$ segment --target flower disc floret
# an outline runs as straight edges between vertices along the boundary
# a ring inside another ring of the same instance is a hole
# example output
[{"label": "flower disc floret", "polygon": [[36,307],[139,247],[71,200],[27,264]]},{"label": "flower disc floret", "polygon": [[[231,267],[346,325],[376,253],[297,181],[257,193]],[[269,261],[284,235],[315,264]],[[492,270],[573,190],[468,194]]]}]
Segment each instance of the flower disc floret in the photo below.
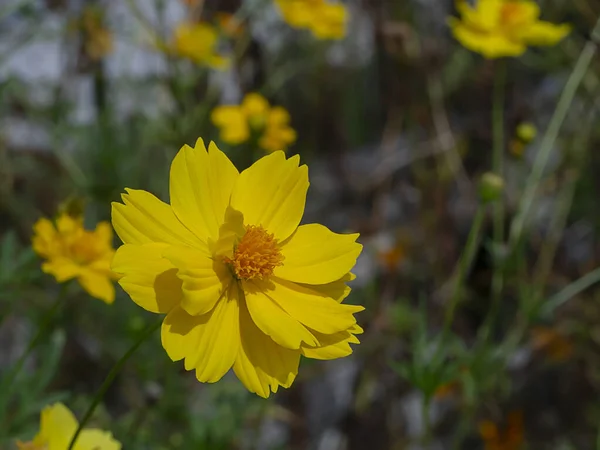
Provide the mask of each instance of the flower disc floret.
[{"label": "flower disc floret", "polygon": [[261,226],[257,226],[249,225],[245,234],[235,248],[233,259],[225,258],[225,262],[230,265],[237,279],[247,280],[251,280],[256,278],[263,279],[273,274],[275,267],[282,265],[284,258],[278,246],[278,244],[273,234],[269,233]]}]

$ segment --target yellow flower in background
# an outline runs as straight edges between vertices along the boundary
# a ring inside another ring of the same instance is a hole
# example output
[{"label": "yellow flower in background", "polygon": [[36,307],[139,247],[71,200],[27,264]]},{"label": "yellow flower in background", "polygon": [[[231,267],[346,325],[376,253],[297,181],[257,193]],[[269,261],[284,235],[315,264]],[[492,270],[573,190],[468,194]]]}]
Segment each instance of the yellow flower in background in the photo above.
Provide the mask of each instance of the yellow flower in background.
[{"label": "yellow flower in background", "polygon": [[241,36],[244,32],[245,28],[244,23],[234,15],[229,13],[223,12],[216,12],[215,17],[216,23],[223,34],[230,38],[237,38]]},{"label": "yellow flower in background", "polygon": [[187,58],[200,65],[206,65],[214,68],[221,69],[225,68],[229,60],[218,53],[216,48],[218,43],[219,37],[217,30],[212,26],[206,23],[182,23],[176,29],[174,35],[174,39],[170,50],[175,54],[181,57]]},{"label": "yellow flower in background", "polygon": [[54,223],[46,218],[39,219],[34,226],[34,235],[32,239],[33,248],[37,254],[46,260],[42,265],[42,270],[51,275],[60,283],[73,279],[77,279],[79,283],[90,295],[107,303],[113,303],[115,295],[115,291],[111,280],[115,278],[115,274],[110,270],[110,262],[114,254],[114,250],[112,246],[112,228],[108,222],[99,222],[94,231],[84,230],[82,217],[73,217],[65,213],[61,213]]},{"label": "yellow flower in background", "polygon": [[284,150],[296,140],[296,131],[290,127],[290,115],[284,108],[279,106],[271,107],[267,100],[259,94],[251,93],[246,95],[240,105],[226,105],[216,107],[211,114],[211,118],[214,124],[220,128],[220,139],[229,144],[238,145],[249,140],[254,132],[258,137],[258,146],[269,152]]},{"label": "yellow flower in background", "polygon": [[[41,416],[39,432],[32,441],[24,443],[22,442],[17,442],[17,448],[20,450],[66,450],[78,427],[77,420],[69,409],[61,403],[56,403],[43,409]],[[111,433],[97,429],[83,429],[79,435],[73,447],[74,450],[121,450],[121,444],[113,438]]]},{"label": "yellow flower in background", "polygon": [[284,19],[289,25],[295,28],[306,29],[310,30],[315,37],[319,39],[342,39],[346,34],[348,16],[346,7],[341,3],[330,3],[324,0],[275,0],[278,5]]},{"label": "yellow flower in background", "polygon": [[556,44],[570,32],[570,26],[566,24],[556,25],[549,22],[539,20],[540,8],[533,0],[475,0],[474,8],[465,0],[459,0],[456,5],[462,19],[450,18],[449,23],[454,37],[465,47],[470,50],[481,54],[488,59],[513,56],[518,56],[524,53],[528,46],[551,46]]},{"label": "yellow flower in background", "polygon": [[81,21],[81,25],[85,40],[85,50],[87,55],[94,60],[100,60],[113,51],[113,38],[112,34],[103,24],[102,12],[96,8],[89,7],[84,10]]},{"label": "yellow flower in background", "polygon": [[353,315],[364,307],[342,304],[351,289],[345,283],[354,278],[350,272],[362,248],[356,241],[358,234],[339,235],[320,224],[299,225],[304,212],[308,181],[308,168],[300,164],[298,155],[288,159],[281,150],[265,156],[241,173],[212,142],[207,150],[200,138],[194,148],[184,145],[172,162],[170,176],[170,204],[164,203],[148,192],[128,189],[122,203],[113,203],[112,219],[115,230],[124,243],[117,251],[112,264],[113,270],[124,276],[118,281],[136,304],[151,312],[166,314],[162,327],[162,344],[172,361],[184,360],[185,370],[194,370],[200,382],[217,382],[232,368],[247,389],[265,398],[281,386],[288,388],[295,379],[301,355],[317,359],[334,359],[352,354],[350,343],[359,343],[355,335],[362,333]]}]

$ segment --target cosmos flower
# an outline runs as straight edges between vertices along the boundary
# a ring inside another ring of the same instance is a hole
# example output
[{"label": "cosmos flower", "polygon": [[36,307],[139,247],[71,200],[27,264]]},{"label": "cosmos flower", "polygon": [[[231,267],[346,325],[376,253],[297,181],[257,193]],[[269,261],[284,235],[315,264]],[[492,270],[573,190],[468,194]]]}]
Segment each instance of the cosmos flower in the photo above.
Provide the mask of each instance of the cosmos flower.
[{"label": "cosmos flower", "polygon": [[116,275],[110,270],[110,262],[114,254],[114,250],[112,246],[112,228],[108,222],[99,222],[94,231],[85,230],[83,226],[83,220],[81,216],[74,217],[66,213],[61,213],[54,223],[46,218],[39,219],[34,226],[34,235],[32,239],[33,248],[37,254],[46,260],[42,265],[43,272],[53,275],[57,282],[61,283],[75,278],[79,283],[90,295],[107,303],[113,303],[115,295],[115,291],[112,282]]},{"label": "cosmos flower", "polygon": [[449,23],[454,37],[465,47],[470,50],[481,54],[487,58],[513,57],[522,55],[526,50],[528,46],[554,46],[570,32],[570,26],[566,24],[557,25],[544,21],[539,20],[540,8],[533,0],[475,0],[475,7],[470,6],[466,0],[459,0],[456,5],[462,19],[450,18]]},{"label": "cosmos flower", "polygon": [[213,111],[211,117],[214,124],[220,128],[220,138],[228,144],[237,145],[250,140],[254,134],[258,138],[258,145],[263,149],[269,152],[284,150],[296,140],[296,131],[289,126],[290,116],[285,108],[278,106],[271,107],[264,97],[256,93],[249,93],[244,98],[241,105],[225,105],[216,107]]},{"label": "cosmos flower", "polygon": [[199,65],[206,65],[218,69],[225,69],[228,63],[228,59],[219,54],[216,49],[219,39],[219,35],[217,31],[212,25],[205,23],[190,23],[186,22],[179,25],[175,30],[174,37],[170,50],[174,54],[184,58],[187,58]]},{"label": "cosmos flower", "polygon": [[[33,440],[29,442],[17,442],[17,448],[20,450],[66,450],[78,427],[78,422],[72,413],[66,406],[61,403],[56,403],[43,409],[40,422],[40,430]],[[83,429],[79,435],[73,447],[74,450],[121,450],[121,444],[113,438],[111,433],[96,429]]]},{"label": "cosmos flower", "polygon": [[266,398],[280,386],[289,387],[296,377],[300,356],[318,359],[334,359],[352,354],[350,343],[359,343],[355,335],[362,332],[353,315],[364,307],[342,304],[351,289],[345,284],[354,277],[350,272],[362,248],[356,241],[358,234],[337,234],[320,224],[299,225],[304,212],[308,181],[308,167],[299,164],[298,155],[287,159],[281,150],[265,156],[241,173],[212,142],[207,150],[200,138],[194,148],[185,145],[174,158],[170,174],[170,204],[164,203],[146,191],[128,189],[121,203],[113,203],[112,220],[117,233],[124,243],[116,252],[111,268],[124,276],[118,281],[136,303],[150,312],[166,314],[161,331],[163,346],[172,361],[184,360],[185,370],[194,370],[200,382],[217,382],[231,369],[248,389]]},{"label": "cosmos flower", "polygon": [[324,0],[275,0],[278,6],[286,23],[295,28],[310,30],[317,39],[327,40],[328,39],[341,39],[346,35],[347,23],[347,8],[341,3],[330,3]]}]

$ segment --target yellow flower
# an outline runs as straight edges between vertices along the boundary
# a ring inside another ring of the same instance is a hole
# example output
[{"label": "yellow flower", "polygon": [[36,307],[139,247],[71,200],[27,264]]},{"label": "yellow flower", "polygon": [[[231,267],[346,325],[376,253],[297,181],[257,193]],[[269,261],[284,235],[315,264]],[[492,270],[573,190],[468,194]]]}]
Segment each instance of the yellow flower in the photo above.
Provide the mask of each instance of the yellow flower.
[{"label": "yellow flower", "polygon": [[42,265],[42,270],[46,273],[53,275],[57,281],[61,283],[71,279],[76,278],[82,287],[92,296],[108,303],[114,302],[115,292],[111,279],[117,277],[110,271],[110,262],[114,254],[114,250],[112,246],[112,228],[108,222],[99,222],[94,232],[83,229],[83,217],[73,217],[63,212],[56,220],[55,224],[45,218],[39,219],[34,226],[34,235],[32,239],[33,248],[37,254],[47,260]]},{"label": "yellow flower", "polygon": [[324,0],[276,0],[285,21],[291,26],[295,28],[306,29],[310,30],[315,37],[319,39],[341,39],[346,35],[347,15],[347,8],[341,3],[329,3]]},{"label": "yellow flower", "polygon": [[266,398],[280,386],[289,387],[296,377],[300,356],[319,359],[334,359],[352,354],[350,343],[359,343],[355,335],[362,332],[353,315],[364,307],[341,304],[351,290],[345,283],[354,278],[350,272],[362,248],[356,241],[358,234],[340,235],[319,224],[299,225],[304,211],[308,183],[308,168],[300,165],[298,156],[287,159],[281,150],[265,156],[241,173],[212,142],[207,150],[200,138],[194,148],[184,145],[172,162],[170,176],[170,204],[164,203],[148,192],[128,189],[122,203],[113,203],[112,219],[115,230],[124,243],[117,251],[112,264],[112,269],[124,276],[118,281],[136,304],[151,312],[166,314],[162,327],[162,344],[172,361],[184,360],[186,370],[194,370],[200,382],[217,382],[232,368],[239,379],[252,392]]},{"label": "yellow flower", "polygon": [[533,0],[476,0],[475,6],[471,7],[466,0],[458,0],[457,7],[462,19],[449,18],[449,24],[455,37],[463,46],[488,58],[497,58],[509,56],[518,56],[524,53],[528,46],[551,46],[556,44],[570,32],[570,26],[566,24],[557,25],[544,21],[539,20],[540,8]]},{"label": "yellow flower", "polygon": [[214,27],[205,23],[182,23],[176,28],[172,48],[173,53],[185,58],[187,58],[200,65],[207,65],[218,69],[222,69],[226,67],[228,63],[227,59],[217,53],[216,48],[219,36]]},{"label": "yellow flower", "polygon": [[[22,442],[17,442],[18,449],[23,450],[66,450],[78,427],[78,423],[72,412],[60,402],[44,408],[41,414],[40,427],[39,432],[32,441],[24,443]],[[111,433],[96,429],[83,429],[79,435],[73,447],[74,450],[121,450],[121,444],[113,438]]]},{"label": "yellow flower", "polygon": [[260,147],[269,152],[284,150],[296,140],[296,131],[289,126],[290,115],[284,108],[279,106],[271,107],[266,99],[257,93],[249,93],[244,98],[241,105],[227,105],[216,107],[211,114],[211,118],[214,124],[220,128],[220,137],[223,141],[233,145],[237,145],[247,141],[251,138],[253,132],[259,135],[258,143]]}]

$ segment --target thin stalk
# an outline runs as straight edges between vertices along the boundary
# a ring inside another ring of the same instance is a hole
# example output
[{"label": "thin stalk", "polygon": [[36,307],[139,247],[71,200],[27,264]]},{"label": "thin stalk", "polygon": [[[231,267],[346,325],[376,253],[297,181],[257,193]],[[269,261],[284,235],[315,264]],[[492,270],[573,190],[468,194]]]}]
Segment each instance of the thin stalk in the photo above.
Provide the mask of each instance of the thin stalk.
[{"label": "thin stalk", "polygon": [[534,302],[539,302],[543,296],[545,283],[550,274],[556,252],[561,239],[562,234],[566,226],[568,217],[572,204],[580,174],[581,168],[585,159],[584,157],[591,129],[591,125],[594,115],[590,114],[584,123],[580,132],[578,132],[572,147],[575,160],[572,167],[567,173],[567,186],[560,191],[558,202],[558,206],[550,224],[548,234],[540,251],[534,272],[534,285],[535,289],[533,298]]},{"label": "thin stalk", "polygon": [[40,326],[37,328],[37,332],[29,343],[26,349],[16,362],[12,369],[4,379],[0,386],[0,392],[2,396],[0,399],[0,424],[6,423],[3,419],[6,411],[6,407],[10,398],[11,386],[22,369],[27,359],[33,351],[43,339],[51,326],[58,311],[64,300],[66,291],[66,282],[61,287],[60,291],[51,307],[45,315]]},{"label": "thin stalk", "polygon": [[454,283],[454,289],[445,317],[442,333],[442,341],[446,338],[453,320],[455,311],[461,294],[464,281],[470,269],[479,244],[481,232],[485,216],[485,204],[478,205],[463,253],[459,261],[457,274]]},{"label": "thin stalk", "polygon": [[125,363],[129,358],[139,347],[154,331],[160,327],[163,319],[162,318],[154,324],[147,327],[140,337],[120,359],[116,363],[109,372],[100,388],[95,395],[89,407],[81,421],[66,450],[72,450],[79,435],[91,417],[100,402]]},{"label": "thin stalk", "polygon": [[526,183],[517,214],[511,223],[509,243],[511,250],[519,243],[529,211],[533,203],[537,188],[541,180],[552,149],[577,90],[588,69],[591,62],[596,54],[597,44],[600,40],[600,17],[591,33],[591,40],[586,43],[562,92],[558,103],[542,141],[531,171]]},{"label": "thin stalk", "polygon": [[542,315],[549,315],[557,308],[561,306],[572,298],[586,289],[599,282],[600,282],[600,266],[577,280],[571,283],[554,295],[545,303],[541,309]]},{"label": "thin stalk", "polygon": [[[504,223],[505,211],[503,198],[501,195],[495,202],[493,206],[493,247],[494,251],[492,285],[491,292],[492,293],[490,309],[484,325],[484,339],[487,339],[489,332],[495,321],[498,313],[504,281],[504,272],[498,253],[504,244]],[[504,115],[505,95],[506,73],[506,64],[504,60],[501,60],[496,68],[493,95],[492,123],[493,131],[493,154],[492,169],[495,174],[504,180],[504,165],[505,139],[504,135],[505,123]]]},{"label": "thin stalk", "polygon": [[422,405],[422,416],[423,428],[422,443],[425,445],[430,445],[432,438],[431,410],[431,397],[428,395],[424,395]]}]

